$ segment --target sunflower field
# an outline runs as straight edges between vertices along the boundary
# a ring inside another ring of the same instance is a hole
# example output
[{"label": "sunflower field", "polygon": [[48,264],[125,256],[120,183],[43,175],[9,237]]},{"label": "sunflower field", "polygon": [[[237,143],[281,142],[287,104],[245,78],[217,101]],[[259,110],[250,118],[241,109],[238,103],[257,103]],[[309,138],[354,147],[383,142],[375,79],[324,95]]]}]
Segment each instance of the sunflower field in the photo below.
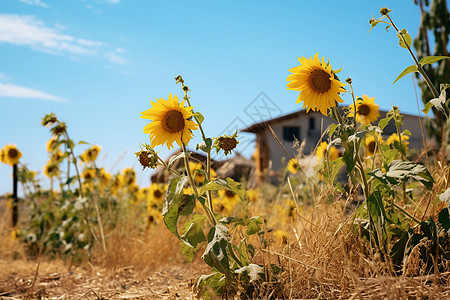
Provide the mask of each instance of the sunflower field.
[{"label": "sunflower field", "polygon": [[[382,119],[375,98],[354,89],[353,82],[358,78],[339,78],[341,70],[333,67],[328,58],[316,54],[298,57],[299,64],[290,69],[286,87],[307,112],[318,112],[333,119],[334,123],[325,129],[314,151],[314,175],[307,175],[302,162],[305,158],[300,142],[292,149],[286,149],[268,124],[273,136],[286,154],[285,163],[276,181],[269,179],[271,173],[267,169],[266,180],[250,185],[251,178],[234,179],[221,176],[214,167],[213,155],[219,153],[229,158],[239,149],[239,131],[232,135],[209,136],[203,121],[209,117],[196,110],[195,98],[190,97],[187,79],[176,75],[174,85],[180,89],[180,94],[155,95],[157,100],[142,104],[140,117],[148,122],[143,129],[150,142],[137,141],[136,158],[146,175],[163,174],[146,187],[136,184],[136,170],[127,168],[115,174],[108,173],[97,161],[102,146],[72,139],[67,125],[53,113],[44,116],[41,124],[50,130],[46,149],[49,159],[42,172],[50,183],[49,188],[44,188],[35,171],[28,168],[19,146],[9,144],[0,149],[0,162],[11,166],[13,187],[0,211],[3,216],[0,247],[6,261],[2,265],[11,269],[15,261],[38,262],[28,269],[28,281],[6,281],[0,284],[0,296],[29,299],[121,299],[118,291],[134,289],[129,299],[329,299],[450,299],[450,173],[449,132],[444,127],[439,146],[428,144],[423,134],[423,150],[419,153],[409,150],[410,131],[404,127],[402,112],[394,105]],[[410,73],[420,76],[433,96],[422,111],[427,115],[432,110],[442,112],[449,127],[449,100],[445,94],[450,82],[440,82],[437,86],[426,72],[428,65],[450,59],[447,55],[418,58],[412,53],[412,39],[406,30],[397,28],[389,9],[381,8],[379,19],[370,19],[371,31],[385,25],[396,31],[399,44],[412,59],[413,64],[400,73],[397,80]],[[122,280],[118,288],[87,288],[77,294],[65,291],[66,298],[49,294],[51,287],[39,279],[39,268],[57,261],[70,272],[84,268],[105,275],[105,281],[115,282],[116,275],[131,269],[143,276],[133,281]],[[183,288],[168,288],[170,280],[166,281],[165,291],[158,294],[143,290],[155,276],[167,276],[170,266],[178,266],[182,275]],[[181,149],[168,158],[160,157],[160,149]],[[390,124],[395,127],[395,133],[387,135],[384,129]],[[194,135],[203,138],[199,144],[192,144]],[[148,277],[154,269],[166,271]],[[17,185],[25,192],[19,200]],[[344,98],[353,104],[343,106]]]}]

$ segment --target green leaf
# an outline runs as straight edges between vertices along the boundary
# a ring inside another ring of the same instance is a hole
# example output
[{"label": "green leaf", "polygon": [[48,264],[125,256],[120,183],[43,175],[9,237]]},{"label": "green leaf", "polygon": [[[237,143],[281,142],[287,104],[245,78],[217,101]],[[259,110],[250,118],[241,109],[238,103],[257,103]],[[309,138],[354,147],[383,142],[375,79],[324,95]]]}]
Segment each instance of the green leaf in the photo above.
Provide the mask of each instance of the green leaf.
[{"label": "green leaf", "polygon": [[212,139],[210,138],[206,138],[205,140],[198,144],[197,143],[196,150],[200,150],[199,149],[207,153],[210,152],[212,145]]},{"label": "green leaf", "polygon": [[343,159],[342,157],[338,157],[338,158],[331,162],[330,165],[329,181],[331,183],[333,183],[336,177],[339,173],[340,169],[344,163]]},{"label": "green leaf", "polygon": [[432,64],[438,61],[445,59],[449,59],[450,57],[448,56],[425,56],[427,57],[423,57],[419,62],[420,65],[423,66],[427,64]]},{"label": "green leaf", "polygon": [[246,275],[250,278],[249,282],[251,283],[257,281],[266,279],[265,278],[265,274],[264,267],[256,264],[251,264],[235,270],[235,273],[240,274]]},{"label": "green leaf", "polygon": [[199,112],[195,112],[193,115],[196,120],[197,120],[199,125],[201,125],[202,124],[204,120],[204,116]]},{"label": "green leaf", "polygon": [[211,191],[224,190],[224,189],[229,190],[238,195],[239,197],[242,201],[246,201],[246,194],[245,189],[243,189],[239,183],[230,178],[226,178],[225,180],[221,179],[215,179],[208,183],[202,186],[199,191],[200,195],[201,195],[207,191]]},{"label": "green leaf", "polygon": [[183,193],[181,200],[179,204],[178,211],[180,215],[188,216],[188,215],[192,214],[193,211],[195,207],[195,195],[189,194],[190,195],[184,194]]},{"label": "green leaf", "polygon": [[208,244],[202,257],[205,262],[210,266],[214,268],[224,275],[228,278],[231,278],[231,271],[229,267],[229,260],[227,252],[227,249],[229,245],[229,236],[227,227],[221,223],[217,223],[215,227],[211,228],[210,232],[208,233],[208,237],[212,237]]},{"label": "green leaf", "polygon": [[225,217],[219,220],[220,223],[225,224],[234,224],[234,226],[240,225],[243,226],[247,227],[247,232],[246,230],[247,235],[251,235],[259,232],[263,223],[263,218],[260,216],[254,216],[256,217],[249,218],[227,217]]},{"label": "green leaf", "polygon": [[383,152],[384,158],[386,164],[390,164],[398,155],[399,154],[399,150],[397,149],[390,149],[388,150]]},{"label": "green leaf", "polygon": [[433,104],[431,102],[427,102],[424,108],[423,110],[422,108],[422,112],[425,112],[423,113],[428,114],[429,110],[433,107]]},{"label": "green leaf", "polygon": [[338,126],[336,123],[332,123],[330,126],[328,133],[329,137],[332,137],[334,132]]},{"label": "green leaf", "polygon": [[176,177],[169,183],[168,189],[165,196],[165,202],[162,210],[163,220],[167,228],[178,238],[180,238],[177,228],[177,223],[180,213],[180,207],[183,203],[182,204],[183,189],[185,184],[188,180],[187,176],[183,176],[182,178]]},{"label": "green leaf", "polygon": [[389,122],[392,118],[392,116],[387,116],[387,117],[380,120],[378,124],[378,127],[382,128],[380,129],[383,130],[387,126]]},{"label": "green leaf", "polygon": [[397,77],[393,83],[393,84],[400,79],[406,75],[412,72],[418,72],[418,69],[416,65],[412,65],[410,66],[409,66],[402,71],[398,77]]},{"label": "green leaf", "polygon": [[[411,45],[412,39],[410,35],[407,31],[406,29],[401,29],[397,34],[398,39],[399,37],[399,45],[404,48],[408,49]],[[406,40],[406,45],[405,43]]]},{"label": "green leaf", "polygon": [[203,226],[207,218],[206,216],[196,214],[189,219],[184,225],[182,229],[181,242],[182,240],[181,249],[183,254],[185,255],[189,262],[192,262],[195,254],[198,250],[201,243],[207,240],[202,229]]}]

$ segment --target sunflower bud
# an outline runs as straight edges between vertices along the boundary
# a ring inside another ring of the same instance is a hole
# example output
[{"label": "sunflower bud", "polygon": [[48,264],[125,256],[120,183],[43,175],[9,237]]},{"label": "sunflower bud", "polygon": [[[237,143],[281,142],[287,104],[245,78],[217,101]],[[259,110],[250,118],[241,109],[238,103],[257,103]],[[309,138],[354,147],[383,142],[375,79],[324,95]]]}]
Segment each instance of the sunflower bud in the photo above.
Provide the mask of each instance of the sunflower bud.
[{"label": "sunflower bud", "polygon": [[180,82],[181,83],[182,83],[183,85],[184,81],[181,75],[179,75],[175,77],[176,83],[176,84]]},{"label": "sunflower bud", "polygon": [[146,167],[149,168],[154,169],[157,167],[158,163],[158,157],[157,153],[148,145],[147,144],[143,145],[145,149],[135,153],[139,162],[143,167],[143,171]]},{"label": "sunflower bud", "polygon": [[345,81],[347,82],[345,83],[352,84],[352,80],[349,76]]},{"label": "sunflower bud", "polygon": [[392,11],[392,10],[389,9],[385,7],[384,7],[380,9],[380,14],[384,16],[388,14],[388,13]]},{"label": "sunflower bud", "polygon": [[236,147],[239,142],[236,138],[237,136],[237,131],[231,136],[223,135],[223,136],[216,138],[215,143],[214,141],[213,147],[216,148],[217,153],[222,149],[226,155],[230,154],[232,150],[236,148]]},{"label": "sunflower bud", "polygon": [[190,91],[188,87],[189,86],[183,86],[183,88],[182,88],[184,92],[186,92]]}]

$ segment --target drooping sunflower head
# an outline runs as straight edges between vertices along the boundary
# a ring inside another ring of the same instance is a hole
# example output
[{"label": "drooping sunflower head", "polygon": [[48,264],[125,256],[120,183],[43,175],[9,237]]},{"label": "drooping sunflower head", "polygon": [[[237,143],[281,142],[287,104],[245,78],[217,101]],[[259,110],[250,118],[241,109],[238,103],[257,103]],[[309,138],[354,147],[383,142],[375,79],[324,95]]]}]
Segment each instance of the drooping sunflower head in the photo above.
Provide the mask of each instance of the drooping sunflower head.
[{"label": "drooping sunflower head", "polygon": [[298,103],[303,101],[303,108],[308,110],[318,111],[327,116],[327,109],[336,106],[336,102],[343,102],[339,94],[347,91],[344,88],[345,84],[336,79],[330,65],[324,61],[323,57],[321,62],[317,52],[314,58],[298,58],[300,65],[289,70],[292,74],[287,77],[287,81],[291,81],[287,85],[287,89],[291,90],[300,91],[297,101]]},{"label": "drooping sunflower head", "polygon": [[379,110],[379,105],[374,103],[375,97],[370,98],[366,95],[363,94],[363,97],[358,99],[356,102],[356,110],[354,104],[349,106],[350,111],[347,117],[354,117],[355,110],[356,112],[356,121],[362,124],[367,125],[375,121],[380,117]]},{"label": "drooping sunflower head", "polygon": [[142,114],[141,118],[150,119],[152,122],[148,124],[144,127],[144,133],[150,134],[151,147],[153,148],[158,145],[162,145],[166,144],[169,150],[172,146],[173,142],[175,142],[181,147],[183,142],[186,146],[193,137],[192,130],[196,130],[198,126],[195,122],[189,119],[193,116],[193,107],[184,107],[184,100],[179,103],[177,95],[172,97],[172,94],[170,93],[167,101],[162,98],[157,100],[157,102],[151,102],[152,106],[153,107],[141,113]]},{"label": "drooping sunflower head", "polygon": [[[319,161],[325,158],[326,158],[327,153],[328,143],[325,141],[324,141],[317,147],[316,152],[316,154]],[[336,147],[332,146],[328,149],[330,161],[334,161],[336,159],[340,156],[339,150]]]},{"label": "drooping sunflower head", "polygon": [[85,162],[93,162],[96,160],[101,148],[100,146],[95,145],[85,151],[83,153],[81,156],[82,160]]},{"label": "drooping sunflower head", "polygon": [[18,150],[16,146],[12,144],[9,144],[5,146],[0,150],[0,162],[8,164],[12,166],[17,164],[22,156],[22,153]]}]

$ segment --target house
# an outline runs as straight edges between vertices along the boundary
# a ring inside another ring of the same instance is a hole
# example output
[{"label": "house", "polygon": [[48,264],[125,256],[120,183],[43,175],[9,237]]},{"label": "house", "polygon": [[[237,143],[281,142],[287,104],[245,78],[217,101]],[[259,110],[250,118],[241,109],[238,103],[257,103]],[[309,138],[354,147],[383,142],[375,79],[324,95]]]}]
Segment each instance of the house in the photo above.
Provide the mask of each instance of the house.
[{"label": "house", "polygon": [[[306,155],[311,154],[314,150],[319,142],[323,140],[327,140],[328,136],[324,131],[333,123],[337,123],[333,119],[318,112],[311,111],[307,114],[305,110],[302,110],[254,124],[240,131],[245,132],[256,134],[255,164],[256,168],[255,173],[257,183],[262,182],[264,178],[264,171],[269,168],[275,171],[280,170],[283,165],[283,160],[288,161],[286,155],[272,135],[267,125],[270,125],[286,150],[293,156],[295,152],[293,148],[295,139],[304,143],[303,153]],[[406,114],[402,113],[403,119],[403,124],[402,129],[408,129],[412,134],[409,140],[409,149],[421,149],[423,145],[421,130],[418,116]],[[386,138],[396,131],[395,125],[392,119],[383,131],[383,138]],[[373,124],[377,124],[380,119],[386,117],[387,111],[380,110],[380,118]]]}]

